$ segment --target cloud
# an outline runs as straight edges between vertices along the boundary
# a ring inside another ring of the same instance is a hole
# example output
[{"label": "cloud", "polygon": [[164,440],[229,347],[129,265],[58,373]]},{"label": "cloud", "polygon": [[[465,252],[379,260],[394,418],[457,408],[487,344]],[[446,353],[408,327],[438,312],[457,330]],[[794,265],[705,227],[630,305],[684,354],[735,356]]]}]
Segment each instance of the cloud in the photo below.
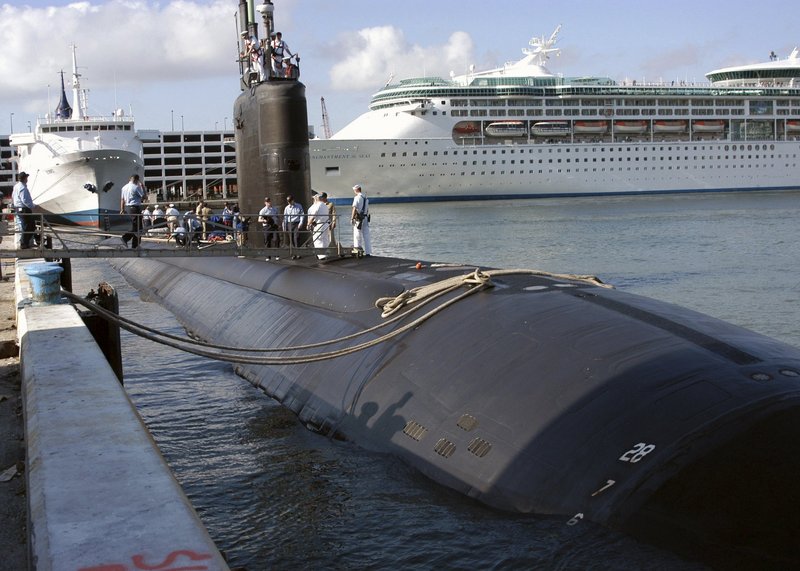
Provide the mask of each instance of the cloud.
[{"label": "cloud", "polygon": [[467,68],[473,57],[474,45],[470,36],[464,32],[453,32],[444,44],[425,47],[408,43],[402,31],[392,26],[382,26],[363,29],[354,34],[341,36],[332,49],[338,53],[344,54],[340,61],[332,66],[330,74],[332,87],[337,90],[352,91],[377,88],[386,83],[390,76],[399,79],[407,77],[432,76],[448,77],[451,70],[460,75]]},{"label": "cloud", "polygon": [[47,85],[55,88],[59,81],[57,72],[63,69],[68,80],[72,69],[70,45],[76,44],[79,70],[93,89],[109,88],[113,85],[121,89],[143,83],[165,80],[179,81],[230,73],[236,57],[235,6],[228,0],[213,0],[207,3],[179,0],[163,3],[150,3],[142,1],[111,0],[101,4],[84,1],[61,6],[39,8],[6,4],[0,5],[0,36],[5,40],[0,56],[0,96],[3,101],[41,96]]}]

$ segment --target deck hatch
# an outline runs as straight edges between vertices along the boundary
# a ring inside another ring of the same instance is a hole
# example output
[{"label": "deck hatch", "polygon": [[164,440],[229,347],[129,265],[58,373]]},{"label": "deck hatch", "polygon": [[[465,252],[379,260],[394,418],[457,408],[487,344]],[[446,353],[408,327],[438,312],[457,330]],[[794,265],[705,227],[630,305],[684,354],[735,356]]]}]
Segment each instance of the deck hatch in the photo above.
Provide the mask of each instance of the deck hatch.
[{"label": "deck hatch", "polygon": [[441,438],[434,447],[434,451],[441,456],[448,458],[452,456],[456,449],[456,445],[450,441],[444,438]]},{"label": "deck hatch", "polygon": [[468,446],[468,451],[477,456],[481,458],[485,457],[490,451],[492,447],[491,443],[484,439],[479,437],[477,437],[472,440]]},{"label": "deck hatch", "polygon": [[465,412],[461,417],[457,423],[458,427],[468,432],[473,430],[477,427],[478,421],[475,417]]},{"label": "deck hatch", "polygon": [[427,432],[427,428],[426,428],[417,422],[412,420],[409,420],[404,427],[403,432],[405,434],[416,441],[420,441],[424,436]]}]

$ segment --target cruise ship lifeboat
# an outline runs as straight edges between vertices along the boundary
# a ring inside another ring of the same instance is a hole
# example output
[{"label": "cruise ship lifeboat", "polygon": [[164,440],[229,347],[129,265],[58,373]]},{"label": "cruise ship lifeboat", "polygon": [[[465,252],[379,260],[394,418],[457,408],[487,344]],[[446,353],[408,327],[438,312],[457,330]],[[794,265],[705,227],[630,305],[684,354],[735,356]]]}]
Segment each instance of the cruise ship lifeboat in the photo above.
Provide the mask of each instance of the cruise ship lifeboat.
[{"label": "cruise ship lifeboat", "polygon": [[575,121],[574,126],[574,132],[577,134],[599,134],[606,133],[608,126],[608,121]]},{"label": "cruise ship lifeboat", "polygon": [[538,122],[534,124],[531,130],[532,134],[536,136],[565,136],[571,133],[569,123],[562,121],[555,121],[551,122]]},{"label": "cruise ship lifeboat", "polygon": [[686,131],[687,127],[687,121],[683,120],[662,120],[658,121],[655,121],[653,125],[653,129],[655,133],[681,133]]},{"label": "cruise ship lifeboat", "polygon": [[485,135],[493,137],[518,137],[527,135],[528,131],[525,122],[521,121],[501,121],[491,123],[485,127]]},{"label": "cruise ship lifeboat", "polygon": [[800,120],[790,120],[786,121],[786,131],[796,132],[800,132]]},{"label": "cruise ship lifeboat", "polygon": [[456,124],[453,128],[453,132],[454,136],[459,137],[471,136],[479,133],[481,129],[479,122],[470,122],[460,122]]},{"label": "cruise ship lifeboat", "polygon": [[648,128],[648,124],[646,120],[636,120],[632,121],[614,121],[614,132],[625,134],[641,134],[646,132]]},{"label": "cruise ship lifeboat", "polygon": [[692,131],[699,133],[718,133],[723,131],[725,127],[725,124],[723,120],[697,120],[692,122]]}]

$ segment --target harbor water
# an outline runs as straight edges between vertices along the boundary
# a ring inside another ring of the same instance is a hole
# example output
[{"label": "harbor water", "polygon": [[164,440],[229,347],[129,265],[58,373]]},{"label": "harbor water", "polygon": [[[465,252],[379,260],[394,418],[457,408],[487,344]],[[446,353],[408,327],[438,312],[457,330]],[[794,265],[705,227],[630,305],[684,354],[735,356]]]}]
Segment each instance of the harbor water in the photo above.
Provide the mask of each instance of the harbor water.
[{"label": "harbor water", "polygon": [[[496,511],[435,484],[390,456],[364,451],[348,443],[335,442],[306,430],[292,414],[233,374],[231,366],[189,355],[122,333],[126,387],[175,474],[231,566],[249,569],[601,569],[704,569],[701,565],[587,522],[569,526],[566,517],[519,515]],[[555,199],[372,206],[371,232],[375,254],[423,261],[450,262],[487,267],[538,269],[562,273],[594,274],[619,289],[683,305],[800,346],[800,283],[796,229],[800,214],[800,193],[736,193],[724,194]],[[141,298],[103,261],[74,260],[73,269],[74,291],[81,294],[105,279],[118,288],[121,312],[128,317],[174,333],[183,331],[175,319],[162,308]]]}]

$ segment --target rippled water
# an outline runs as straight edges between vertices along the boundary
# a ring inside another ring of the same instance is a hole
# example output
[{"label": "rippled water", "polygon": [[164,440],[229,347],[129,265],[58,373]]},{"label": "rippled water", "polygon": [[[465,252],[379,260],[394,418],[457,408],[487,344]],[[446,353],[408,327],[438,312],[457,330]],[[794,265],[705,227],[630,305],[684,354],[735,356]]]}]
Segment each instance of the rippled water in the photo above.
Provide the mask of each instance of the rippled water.
[{"label": "rippled water", "polygon": [[[231,565],[251,569],[599,569],[701,569],[699,565],[586,522],[570,528],[562,518],[514,515],[492,510],[433,483],[395,459],[313,434],[298,424],[295,417],[233,374],[229,365],[186,355],[123,333],[126,386],[172,469],[220,548],[227,553]],[[375,254],[499,267],[531,267],[559,272],[592,273],[624,290],[686,305],[800,346],[798,254],[794,239],[800,208],[798,192],[589,199],[565,199],[447,204],[375,205],[371,213]],[[173,317],[155,304],[143,302],[108,265],[97,260],[73,263],[76,294],[106,279],[118,288],[123,314],[174,333],[182,330]]]}]

